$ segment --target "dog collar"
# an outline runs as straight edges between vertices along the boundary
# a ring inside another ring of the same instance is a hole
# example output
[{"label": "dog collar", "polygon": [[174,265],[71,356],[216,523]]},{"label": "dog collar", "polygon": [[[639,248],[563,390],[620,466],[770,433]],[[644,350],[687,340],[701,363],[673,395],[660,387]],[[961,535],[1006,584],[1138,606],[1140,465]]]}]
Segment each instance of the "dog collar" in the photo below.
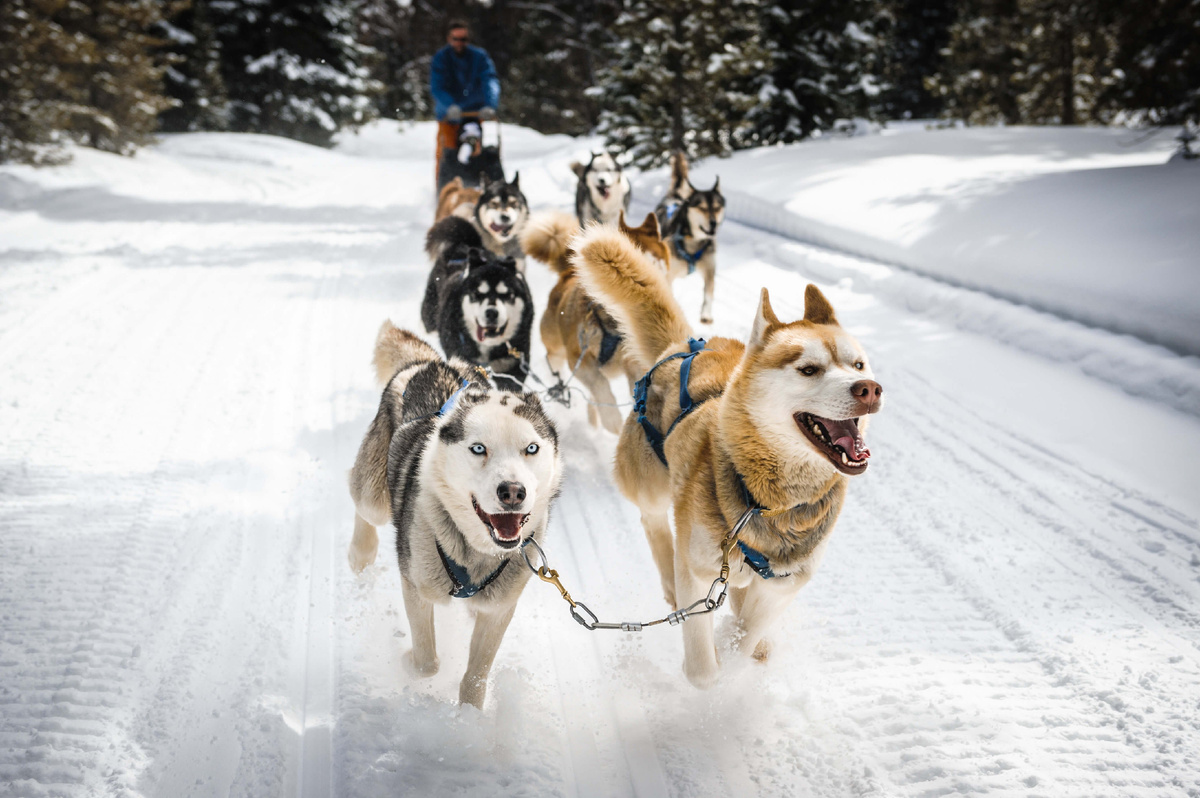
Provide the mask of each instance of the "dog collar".
[{"label": "dog collar", "polygon": [[509,563],[510,559],[505,559],[498,568],[478,584],[473,583],[466,568],[449,557],[435,538],[435,545],[445,571],[452,584],[449,595],[454,598],[470,598],[486,588],[499,577]]},{"label": "dog collar", "polygon": [[[756,500],[748,488],[742,475],[735,470],[734,474],[738,484],[739,491],[747,508],[755,515],[768,518],[772,518],[787,512],[809,506],[803,502],[792,507],[778,510],[770,510]],[[764,579],[789,576],[789,573],[779,574],[774,572],[768,558],[763,554],[739,539],[738,546],[742,552],[746,564],[756,573]]]}]

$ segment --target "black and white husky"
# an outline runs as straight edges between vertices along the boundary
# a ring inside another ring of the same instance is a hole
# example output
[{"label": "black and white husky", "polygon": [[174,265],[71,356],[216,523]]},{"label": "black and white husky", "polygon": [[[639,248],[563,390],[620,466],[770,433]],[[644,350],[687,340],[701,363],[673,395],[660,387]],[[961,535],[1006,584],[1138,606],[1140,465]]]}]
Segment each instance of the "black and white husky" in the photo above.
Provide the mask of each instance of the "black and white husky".
[{"label": "black and white husky", "polygon": [[443,361],[431,347],[416,336],[385,321],[376,340],[375,357],[376,374],[385,385],[375,419],[367,431],[350,474],[350,492],[356,508],[354,532],[347,558],[356,573],[375,561],[378,548],[377,526],[393,523],[405,606],[413,645],[407,664],[419,675],[432,676],[439,668],[434,635],[434,605],[456,598],[467,601],[475,618],[467,666],[459,688],[459,701],[482,707],[490,668],[530,573],[520,553],[529,540],[544,541],[551,502],[556,497],[562,472],[556,429],[535,395],[494,391],[474,366],[455,360]]},{"label": "black and white husky", "polygon": [[[478,242],[468,245],[482,247],[498,256],[514,258],[520,270],[524,272],[524,254],[521,249],[519,236],[529,216],[528,203],[519,186],[519,173],[515,173],[512,182],[497,180],[489,181],[486,176],[481,175],[481,192],[469,220],[478,235]],[[432,226],[427,234],[426,247],[432,258],[436,258],[435,250],[439,251],[448,244],[461,243],[461,230],[446,224],[448,219],[444,218]]]},{"label": "black and white husky", "polygon": [[631,185],[621,166],[610,153],[592,153],[588,163],[572,162],[571,167],[579,179],[576,200],[576,215],[582,228],[592,221],[615,226],[622,210],[628,212],[631,199]]},{"label": "black and white husky", "polygon": [[698,270],[704,278],[704,291],[700,317],[701,323],[711,323],[713,319],[713,301],[716,265],[716,232],[725,215],[725,200],[719,189],[719,176],[710,190],[700,191],[692,185],[688,176],[688,163],[685,155],[680,151],[672,157],[671,187],[654,211],[659,220],[664,240],[668,241],[672,251],[671,278],[689,275]]},{"label": "black and white husky", "polygon": [[458,217],[447,217],[445,232],[453,230],[455,243],[429,252],[436,258],[427,282],[420,317],[428,333],[436,332],[443,351],[448,358],[457,358],[489,368],[497,377],[500,388],[520,390],[528,367],[534,308],[528,285],[511,257],[499,258],[478,246],[478,236],[470,223]]}]

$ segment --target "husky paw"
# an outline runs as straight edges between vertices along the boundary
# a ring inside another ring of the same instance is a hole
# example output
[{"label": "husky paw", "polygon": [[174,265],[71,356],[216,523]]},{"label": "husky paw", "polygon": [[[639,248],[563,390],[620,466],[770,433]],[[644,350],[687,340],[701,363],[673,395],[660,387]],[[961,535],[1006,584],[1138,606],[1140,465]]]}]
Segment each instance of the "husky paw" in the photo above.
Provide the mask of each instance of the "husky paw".
[{"label": "husky paw", "polygon": [[689,682],[697,689],[706,690],[712,687],[716,682],[719,675],[719,669],[715,662],[697,667],[691,665],[685,660],[683,669],[685,675]]},{"label": "husky paw", "polygon": [[459,698],[460,704],[470,704],[478,709],[482,710],[486,695],[487,686],[486,679],[475,679],[465,675],[460,685]]},{"label": "husky paw", "polygon": [[759,640],[752,653],[752,658],[759,663],[765,664],[768,660],[772,652],[773,647],[771,642],[768,639],[764,638]]},{"label": "husky paw", "polygon": [[353,544],[349,547],[347,556],[350,567],[355,574],[361,574],[364,569],[375,562],[378,548],[378,541],[376,540],[374,545],[367,550],[361,549]]},{"label": "husky paw", "polygon": [[411,650],[404,655],[403,662],[405,669],[415,676],[423,678],[431,677],[437,673],[440,667],[440,660],[435,656],[429,659],[423,658],[418,659],[414,651]]}]

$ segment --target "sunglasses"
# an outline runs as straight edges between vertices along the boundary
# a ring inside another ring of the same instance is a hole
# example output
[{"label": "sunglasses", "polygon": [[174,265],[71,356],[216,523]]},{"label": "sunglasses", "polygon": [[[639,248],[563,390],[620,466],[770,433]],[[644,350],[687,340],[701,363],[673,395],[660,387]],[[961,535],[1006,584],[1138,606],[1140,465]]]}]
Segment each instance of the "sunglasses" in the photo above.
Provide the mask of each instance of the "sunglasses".
[{"label": "sunglasses", "polygon": [[451,42],[460,43],[465,43],[469,41],[469,37],[465,37],[451,36],[450,39]]}]

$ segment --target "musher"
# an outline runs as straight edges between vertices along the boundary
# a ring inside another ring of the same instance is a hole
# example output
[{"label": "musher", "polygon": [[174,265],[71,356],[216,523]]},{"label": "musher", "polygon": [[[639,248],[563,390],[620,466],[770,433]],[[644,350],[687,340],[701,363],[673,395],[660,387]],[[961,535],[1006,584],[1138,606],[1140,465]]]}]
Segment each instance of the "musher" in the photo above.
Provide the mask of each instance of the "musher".
[{"label": "musher", "polygon": [[497,119],[500,86],[492,60],[485,49],[469,45],[470,36],[467,22],[456,18],[447,25],[447,45],[436,52],[432,59],[430,73],[430,86],[435,104],[435,116],[438,121],[436,163],[439,170],[444,149],[456,149],[464,113],[474,113],[480,121],[491,121]]}]

